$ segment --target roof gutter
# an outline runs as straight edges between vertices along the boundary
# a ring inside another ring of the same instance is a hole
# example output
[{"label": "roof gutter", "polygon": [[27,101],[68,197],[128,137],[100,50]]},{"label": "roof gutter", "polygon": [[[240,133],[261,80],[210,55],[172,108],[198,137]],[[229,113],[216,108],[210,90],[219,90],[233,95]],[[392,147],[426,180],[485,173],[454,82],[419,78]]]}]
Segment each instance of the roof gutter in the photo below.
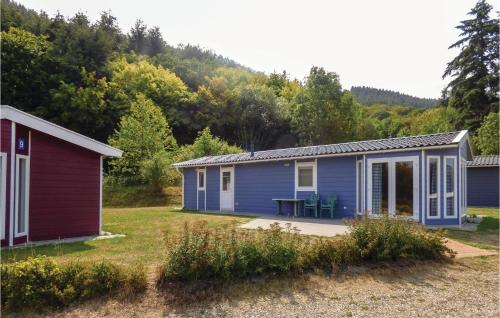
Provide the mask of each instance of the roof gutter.
[{"label": "roof gutter", "polygon": [[248,164],[266,162],[282,161],[295,160],[315,158],[326,158],[333,157],[350,156],[372,154],[390,153],[399,152],[407,152],[419,150],[426,150],[443,149],[456,148],[460,145],[453,140],[453,144],[431,146],[421,147],[417,147],[397,149],[383,150],[366,151],[332,154],[314,155],[300,156],[286,157],[269,159],[257,160],[232,161],[215,163],[203,164],[204,163],[196,164],[185,165],[179,164],[172,164],[172,167],[176,168],[187,168],[205,166],[218,166],[240,164]]}]

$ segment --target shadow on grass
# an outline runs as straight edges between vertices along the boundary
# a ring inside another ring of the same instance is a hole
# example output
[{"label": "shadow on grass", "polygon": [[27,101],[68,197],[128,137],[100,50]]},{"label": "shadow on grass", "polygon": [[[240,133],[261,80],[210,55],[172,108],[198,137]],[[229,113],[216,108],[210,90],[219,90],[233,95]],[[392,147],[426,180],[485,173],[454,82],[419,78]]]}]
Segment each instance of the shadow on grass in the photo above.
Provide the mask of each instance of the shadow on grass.
[{"label": "shadow on grass", "polygon": [[92,250],[94,250],[96,247],[88,244],[88,241],[80,241],[82,242],[64,243],[57,243],[39,246],[18,247],[10,249],[2,249],[1,253],[1,257],[2,263],[8,263],[23,260],[29,257],[40,256],[40,255],[51,256],[58,256]]}]

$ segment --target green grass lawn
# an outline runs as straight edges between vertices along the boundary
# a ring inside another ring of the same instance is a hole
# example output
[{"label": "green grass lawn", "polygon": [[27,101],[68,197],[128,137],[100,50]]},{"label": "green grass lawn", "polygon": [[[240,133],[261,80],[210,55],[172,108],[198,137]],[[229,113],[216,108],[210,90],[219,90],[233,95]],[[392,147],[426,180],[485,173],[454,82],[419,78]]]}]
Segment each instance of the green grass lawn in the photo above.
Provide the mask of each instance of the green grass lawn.
[{"label": "green grass lawn", "polygon": [[458,230],[448,230],[448,237],[455,240],[474,246],[481,248],[494,249],[499,249],[499,229],[500,213],[498,208],[468,207],[467,213],[470,215],[474,214],[483,216],[483,221],[478,226],[477,231],[473,232]]},{"label": "green grass lawn", "polygon": [[33,255],[45,255],[52,256],[56,262],[85,261],[107,259],[118,263],[127,264],[141,262],[148,265],[155,265],[160,263],[163,255],[164,237],[164,231],[180,232],[183,228],[184,222],[193,222],[205,220],[209,227],[219,227],[228,226],[235,222],[239,223],[248,221],[248,217],[204,214],[191,212],[181,212],[172,207],[161,207],[149,208],[127,208],[103,209],[103,229],[114,234],[125,234],[126,237],[64,244],[56,244],[36,247],[18,248],[11,250],[2,250],[1,255],[2,262],[8,262],[16,260],[20,260]]}]

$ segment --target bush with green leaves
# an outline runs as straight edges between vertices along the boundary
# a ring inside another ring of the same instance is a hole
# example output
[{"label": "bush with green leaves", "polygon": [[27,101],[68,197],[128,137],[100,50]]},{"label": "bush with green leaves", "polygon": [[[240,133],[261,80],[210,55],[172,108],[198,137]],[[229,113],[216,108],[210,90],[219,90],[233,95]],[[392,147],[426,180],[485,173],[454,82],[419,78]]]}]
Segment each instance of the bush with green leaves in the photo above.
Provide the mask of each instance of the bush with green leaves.
[{"label": "bush with green leaves", "polygon": [[440,259],[444,254],[454,254],[445,244],[444,231],[429,231],[422,225],[410,220],[394,218],[384,217],[377,219],[365,217],[354,219],[348,223],[349,229],[349,239],[351,239],[359,260],[370,261],[388,261],[404,259]]},{"label": "bush with green leaves", "polygon": [[268,230],[259,229],[253,232],[238,230],[210,230],[205,223],[185,224],[183,233],[178,236],[166,235],[167,254],[165,262],[160,268],[158,281],[161,286],[170,281],[193,281],[197,280],[241,278],[264,274],[300,273],[313,270],[330,271],[365,261],[375,262],[379,261],[416,260],[426,259],[435,260],[453,256],[453,252],[446,247],[443,232],[437,231],[430,232],[420,225],[412,221],[385,218],[377,219],[362,218],[349,222],[350,233],[337,238],[322,238],[299,235],[298,231],[289,227],[283,229],[276,223]]},{"label": "bush with green leaves", "polygon": [[40,257],[31,257],[25,260],[1,266],[1,304],[10,310],[14,311],[26,308],[61,307],[77,301],[94,297],[100,295],[108,295],[116,293],[132,296],[143,292],[147,286],[145,267],[139,266],[127,268],[103,261],[88,264],[78,263],[72,263],[64,265],[58,265],[51,259],[45,256]]}]

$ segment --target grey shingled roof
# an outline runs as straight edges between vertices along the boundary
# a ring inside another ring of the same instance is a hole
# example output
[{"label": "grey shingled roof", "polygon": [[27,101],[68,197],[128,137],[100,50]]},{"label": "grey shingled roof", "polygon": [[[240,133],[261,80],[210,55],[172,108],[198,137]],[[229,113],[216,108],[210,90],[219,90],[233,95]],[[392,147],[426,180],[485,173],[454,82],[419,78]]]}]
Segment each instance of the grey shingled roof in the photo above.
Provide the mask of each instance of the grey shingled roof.
[{"label": "grey shingled roof", "polygon": [[329,155],[353,153],[367,153],[375,151],[393,150],[434,146],[440,146],[454,144],[454,139],[460,134],[460,130],[456,132],[450,132],[416,136],[363,141],[325,145],[302,147],[260,151],[256,151],[252,157],[249,152],[235,154],[211,156],[207,156],[174,164],[173,167],[183,167],[200,166],[220,164],[227,164],[245,162],[252,162],[264,160],[270,160],[309,157],[314,157],[324,155]]},{"label": "grey shingled roof", "polygon": [[470,167],[479,167],[496,166],[500,166],[500,156],[498,155],[486,155],[484,156],[475,156],[473,160],[467,162],[467,166]]}]

